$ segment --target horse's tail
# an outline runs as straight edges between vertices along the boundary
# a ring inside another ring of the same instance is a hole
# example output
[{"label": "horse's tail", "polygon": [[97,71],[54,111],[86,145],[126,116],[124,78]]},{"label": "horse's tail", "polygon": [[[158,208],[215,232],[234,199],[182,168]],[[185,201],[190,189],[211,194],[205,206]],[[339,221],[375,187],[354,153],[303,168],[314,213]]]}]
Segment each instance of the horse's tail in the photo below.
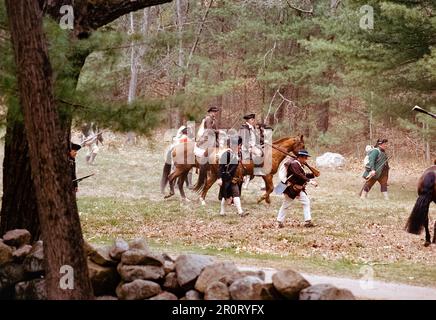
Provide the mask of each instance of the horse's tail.
[{"label": "horse's tail", "polygon": [[170,175],[172,165],[167,163],[165,163],[163,168],[161,180],[161,193],[164,194],[165,192],[165,188],[167,185],[169,181],[169,173]]},{"label": "horse's tail", "polygon": [[208,164],[202,164],[201,166],[200,164],[199,175],[197,181],[193,189],[194,191],[199,193],[199,192],[203,191],[207,181],[207,173],[209,168]]},{"label": "horse's tail", "polygon": [[433,199],[434,186],[436,181],[436,176],[433,172],[429,172],[424,176],[423,183],[423,187],[415,204],[410,216],[409,217],[406,226],[406,231],[413,234],[420,234],[428,218],[429,207]]}]

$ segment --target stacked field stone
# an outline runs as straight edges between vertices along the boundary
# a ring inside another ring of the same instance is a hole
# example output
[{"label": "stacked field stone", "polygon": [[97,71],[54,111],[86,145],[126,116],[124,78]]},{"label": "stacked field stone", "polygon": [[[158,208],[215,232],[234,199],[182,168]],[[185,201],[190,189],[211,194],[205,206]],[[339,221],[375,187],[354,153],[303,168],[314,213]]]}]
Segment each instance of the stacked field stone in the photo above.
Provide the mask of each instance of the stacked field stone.
[{"label": "stacked field stone", "polygon": [[[127,242],[122,239],[116,239],[113,245],[94,248],[86,242],[84,247],[87,256],[89,273],[96,299],[107,300],[123,299],[128,300],[248,300],[276,300],[280,299],[303,300],[343,300],[354,299],[353,293],[327,284],[311,285],[303,276],[292,270],[277,271],[272,277],[272,282],[265,282],[265,275],[263,271],[242,271],[232,262],[219,262],[208,256],[192,254],[183,254],[174,259],[167,254],[152,252],[143,238]],[[30,244],[31,234],[26,230],[18,229],[7,232],[0,241],[0,299],[46,299],[44,272],[44,258],[42,240]]]}]

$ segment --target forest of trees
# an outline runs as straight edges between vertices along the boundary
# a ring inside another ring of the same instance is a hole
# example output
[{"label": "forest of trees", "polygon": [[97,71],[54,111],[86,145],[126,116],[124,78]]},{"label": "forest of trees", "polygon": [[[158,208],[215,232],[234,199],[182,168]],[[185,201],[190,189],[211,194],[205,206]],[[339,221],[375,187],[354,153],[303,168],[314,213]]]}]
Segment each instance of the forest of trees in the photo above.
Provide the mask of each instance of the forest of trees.
[{"label": "forest of trees", "polygon": [[[66,154],[72,126],[90,119],[111,130],[151,135],[157,127],[177,127],[187,120],[199,120],[208,105],[215,104],[221,108],[221,123],[234,123],[246,112],[256,112],[260,120],[274,126],[276,136],[304,132],[313,146],[329,148],[362,141],[366,143],[388,128],[398,137],[409,136],[416,155],[429,162],[436,145],[436,130],[431,118],[410,112],[414,104],[436,111],[436,4],[431,0],[414,1],[338,0],[323,1],[303,0],[160,0],[68,1],[42,0],[36,1],[10,0],[0,2],[0,101],[2,121],[6,128],[3,170],[3,191],[0,232],[16,228],[28,228],[36,238],[43,234],[52,298],[88,298],[89,285],[86,281],[68,296],[56,289],[60,276],[55,272],[68,256],[83,280],[87,277],[81,246],[82,239],[75,197],[66,178]],[[71,5],[74,10],[74,29],[60,28],[62,5]],[[65,255],[53,250],[56,245]]]},{"label": "forest of trees", "polygon": [[[104,32],[104,38],[121,41],[110,44],[107,40],[103,49],[94,51],[84,67],[79,84],[83,88],[96,87],[102,98],[119,103],[136,101],[140,104],[152,103],[153,107],[147,110],[158,118],[160,109],[166,109],[159,116],[163,127],[177,127],[187,120],[200,120],[208,104],[216,104],[222,108],[221,119],[223,123],[233,123],[245,112],[253,111],[260,115],[259,119],[274,126],[276,136],[292,133],[303,133],[311,138],[312,145],[328,148],[342,148],[351,135],[363,144],[373,141],[385,126],[403,133],[416,143],[404,149],[418,149],[418,157],[430,161],[434,145],[435,130],[430,118],[410,112],[415,104],[433,110],[435,99],[434,49],[435,31],[434,3],[429,1],[195,1],[178,0],[171,3],[126,16],[110,25],[111,29]],[[362,27],[360,21],[366,17],[365,4],[373,7],[373,30]],[[124,123],[116,125],[130,130],[130,115]],[[131,118],[136,117],[141,111],[131,105]],[[143,121],[138,125],[145,130],[150,128],[150,123]],[[129,34],[129,39],[117,38],[118,33]],[[96,75],[95,70],[104,70]]]}]

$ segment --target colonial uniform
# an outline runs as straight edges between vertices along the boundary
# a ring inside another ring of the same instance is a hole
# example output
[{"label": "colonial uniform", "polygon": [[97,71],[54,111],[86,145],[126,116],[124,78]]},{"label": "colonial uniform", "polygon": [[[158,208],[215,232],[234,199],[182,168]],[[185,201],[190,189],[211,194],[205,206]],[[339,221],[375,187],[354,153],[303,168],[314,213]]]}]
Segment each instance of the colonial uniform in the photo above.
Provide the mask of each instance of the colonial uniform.
[{"label": "colonial uniform", "polygon": [[246,114],[243,118],[246,122],[240,126],[239,134],[242,138],[242,160],[245,162],[249,162],[252,160],[254,164],[254,175],[264,175],[261,169],[263,164],[263,152],[261,148],[260,143],[259,136],[256,131],[256,128],[247,121],[255,118],[255,114]]},{"label": "colonial uniform", "polygon": [[[74,180],[78,179],[77,178],[76,173],[76,167],[75,158],[68,154],[68,160],[70,172],[70,176],[72,181],[73,181],[73,190],[77,190],[78,186],[78,182]],[[70,148],[70,150],[74,150],[77,151],[81,149],[81,146],[77,144],[73,143],[71,143]]]},{"label": "colonial uniform", "polygon": [[[229,147],[221,156],[219,164],[218,174],[218,178],[222,180],[219,192],[219,200],[221,200],[221,208],[220,215],[225,215],[225,201],[229,199],[233,199],[233,202],[238,210],[238,214],[242,216],[246,215],[242,209],[240,197],[244,171],[243,166],[240,160],[240,156],[234,151]],[[239,146],[243,140],[239,137],[237,142]]]},{"label": "colonial uniform", "polygon": [[218,138],[217,140],[218,126],[217,121],[214,116],[212,112],[217,112],[220,110],[216,107],[212,107],[208,109],[208,115],[202,120],[197,136],[197,144],[194,150],[195,155],[200,156],[200,157],[204,156],[205,152],[208,147],[213,147],[217,146]]},{"label": "colonial uniform", "polygon": [[[381,187],[381,191],[386,199],[388,199],[387,191],[389,171],[388,157],[384,149],[379,145],[389,141],[386,139],[379,139],[376,144],[375,148],[370,151],[368,155],[368,162],[365,168],[365,171],[362,176],[367,180],[364,185],[362,192],[362,198],[365,198],[367,193],[368,193],[374,184],[378,181]],[[375,174],[370,177],[370,173],[375,170]]]},{"label": "colonial uniform", "polygon": [[98,154],[99,150],[98,144],[103,142],[101,135],[97,133],[97,129],[94,123],[91,122],[90,124],[84,124],[82,127],[82,144],[88,148],[86,156],[86,160],[88,164],[93,164],[97,154]]},{"label": "colonial uniform", "polygon": [[[303,168],[303,165],[296,159],[289,158],[280,169],[279,174],[280,179],[283,183],[288,185],[283,194],[283,201],[278,213],[277,220],[282,227],[286,214],[285,210],[290,207],[293,200],[297,199],[303,204],[304,221],[306,222],[306,226],[312,226],[311,221],[311,215],[310,200],[306,192],[305,186],[315,176],[311,173],[306,173]],[[306,150],[302,150],[297,154],[300,155],[310,157]]]}]

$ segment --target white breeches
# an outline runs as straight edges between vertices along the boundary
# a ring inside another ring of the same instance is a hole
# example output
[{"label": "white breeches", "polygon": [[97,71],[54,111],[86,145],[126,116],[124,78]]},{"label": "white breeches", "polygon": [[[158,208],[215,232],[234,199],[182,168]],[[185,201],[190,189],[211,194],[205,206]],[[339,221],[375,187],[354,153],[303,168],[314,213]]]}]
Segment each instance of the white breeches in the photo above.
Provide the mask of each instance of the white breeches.
[{"label": "white breeches", "polygon": [[[295,199],[300,201],[303,206],[304,220],[305,221],[311,220],[310,200],[306,193],[305,192],[301,192],[299,196],[295,198]],[[286,194],[283,194],[283,200],[282,205],[279,210],[277,218],[277,221],[282,222],[284,222],[286,214],[286,209],[290,208],[290,207],[292,203],[293,199],[289,198]]]},{"label": "white breeches", "polygon": [[90,156],[92,153],[97,154],[99,150],[99,147],[98,147],[96,142],[93,143],[89,145],[88,146],[87,156]]}]

